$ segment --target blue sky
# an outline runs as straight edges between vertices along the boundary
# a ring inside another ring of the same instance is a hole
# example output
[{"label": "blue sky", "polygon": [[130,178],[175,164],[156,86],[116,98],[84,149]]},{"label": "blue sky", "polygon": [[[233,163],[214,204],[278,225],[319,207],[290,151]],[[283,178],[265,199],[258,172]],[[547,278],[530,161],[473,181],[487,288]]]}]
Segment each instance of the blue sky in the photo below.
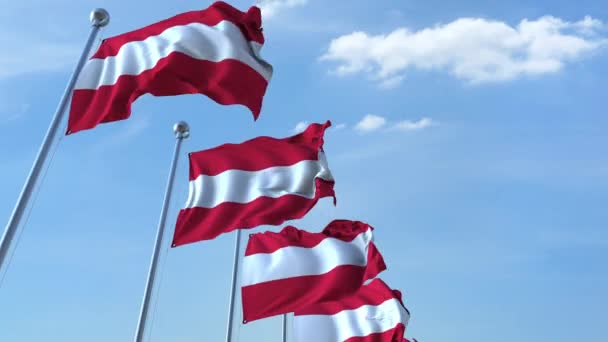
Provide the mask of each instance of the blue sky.
[{"label": "blue sky", "polygon": [[[266,4],[264,57],[275,67],[260,119],[255,124],[245,107],[221,106],[201,96],[158,98],[144,96],[134,105],[132,118],[60,139],[0,291],[0,341],[129,341],[134,333],[174,141],[170,127],[178,120],[186,120],[192,126],[192,136],[184,144],[168,221],[172,224],[187,195],[187,152],[263,135],[288,136],[299,123],[332,120],[335,127],[326,134],[326,153],[337,184],[338,206],[325,199],[295,226],[317,232],[334,218],[363,220],[376,227],[376,241],[389,266],[382,278],[403,292],[412,316],[407,334],[423,341],[605,341],[605,308],[608,303],[608,209],[608,174],[606,97],[608,66],[608,8],[603,1],[351,1],[289,0]],[[5,48],[0,57],[0,188],[0,217],[8,218],[88,31],[88,12],[94,7],[105,7],[113,19],[99,37],[109,37],[185,11],[207,7],[211,1],[81,2],[62,0],[1,0],[0,42]],[[222,341],[225,332],[234,234],[226,234],[213,241],[189,245],[163,252],[162,276],[150,341]],[[280,341],[280,318],[237,326],[238,341]],[[251,1],[232,1],[240,10],[250,7]]]}]

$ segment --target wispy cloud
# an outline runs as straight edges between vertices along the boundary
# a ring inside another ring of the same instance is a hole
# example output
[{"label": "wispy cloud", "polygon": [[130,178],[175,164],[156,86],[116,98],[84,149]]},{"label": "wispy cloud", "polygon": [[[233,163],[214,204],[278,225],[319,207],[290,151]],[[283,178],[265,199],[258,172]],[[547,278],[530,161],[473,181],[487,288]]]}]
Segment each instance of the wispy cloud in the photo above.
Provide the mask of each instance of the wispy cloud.
[{"label": "wispy cloud", "polygon": [[269,19],[276,16],[280,12],[287,9],[300,6],[307,4],[308,0],[258,0],[257,5],[261,10],[264,19]]},{"label": "wispy cloud", "polygon": [[544,230],[539,232],[539,239],[546,247],[551,249],[582,248],[588,249],[595,248],[608,249],[608,235],[602,230],[597,230],[583,229],[579,228],[570,230],[557,230],[559,229]]},{"label": "wispy cloud", "polygon": [[308,126],[309,125],[308,121],[300,121],[302,122],[298,122],[294,128],[290,131],[295,134],[303,132]]},{"label": "wispy cloud", "polygon": [[24,74],[54,71],[63,69],[75,63],[77,57],[80,49],[76,45],[72,45],[67,43],[52,43],[32,37],[15,35],[4,30],[0,30],[0,45],[12,47],[4,51],[0,56],[0,79],[3,79]]},{"label": "wispy cloud", "polygon": [[356,124],[355,129],[360,132],[364,133],[376,131],[380,129],[385,126],[386,122],[386,118],[376,115],[368,114],[360,121]]},{"label": "wispy cloud", "polygon": [[346,124],[342,123],[340,124],[336,124],[338,125],[334,126],[334,130],[341,130],[346,128],[347,126]]},{"label": "wispy cloud", "polygon": [[[0,55],[0,81],[17,78],[26,75],[62,71],[71,71],[74,67],[80,54],[83,50],[85,39],[89,31],[89,13],[93,8],[85,2],[77,2],[65,0],[22,0],[18,1],[2,1],[2,10],[0,14],[0,45],[6,47]],[[119,7],[122,3],[116,0],[106,0],[103,5],[110,9]],[[123,24],[115,23],[110,26],[117,28]],[[98,36],[102,37],[104,33],[102,29]],[[93,45],[94,50],[97,46],[97,41]]]},{"label": "wispy cloud", "polygon": [[355,130],[364,133],[378,131],[385,127],[390,131],[412,131],[421,130],[429,127],[438,125],[439,123],[430,118],[425,117],[416,121],[404,120],[394,123],[389,123],[387,119],[381,116],[373,115],[366,115],[355,125]]},{"label": "wispy cloud", "polygon": [[430,118],[425,117],[417,121],[404,120],[397,123],[393,126],[393,129],[403,131],[410,131],[421,130],[438,124]]},{"label": "wispy cloud", "polygon": [[395,88],[401,84],[401,83],[405,78],[405,76],[401,75],[397,75],[399,76],[394,76],[380,80],[380,82],[379,86],[382,88],[387,89],[391,89]]},{"label": "wispy cloud", "polygon": [[404,78],[407,70],[412,69],[446,71],[453,76],[470,83],[496,82],[513,80],[528,75],[540,75],[554,73],[563,69],[567,63],[575,62],[608,44],[608,39],[600,34],[606,29],[606,23],[588,16],[578,22],[570,22],[551,16],[545,16],[535,20],[523,20],[514,27],[504,22],[477,18],[461,18],[449,23],[414,31],[404,27],[385,34],[374,35],[359,31],[332,40],[327,51],[319,59],[338,63],[333,72],[339,75],[366,73],[383,88],[395,88]]},{"label": "wispy cloud", "polygon": [[9,123],[20,119],[26,114],[30,107],[29,103],[24,103],[14,106],[0,106],[0,125]]},{"label": "wispy cloud", "polygon": [[[302,132],[311,124],[307,121],[301,121],[296,124],[296,125],[291,131],[293,134],[297,134]],[[335,125],[334,125],[329,128],[329,130],[338,131],[336,130],[341,130],[347,127],[347,125],[343,123]]]},{"label": "wispy cloud", "polygon": [[112,136],[112,138],[107,140],[103,140],[91,148],[97,153],[102,153],[107,150],[117,147],[123,146],[137,137],[144,131],[149,127],[150,123],[149,119],[138,116],[139,117],[134,117],[129,120],[125,122],[124,128],[116,134]]}]

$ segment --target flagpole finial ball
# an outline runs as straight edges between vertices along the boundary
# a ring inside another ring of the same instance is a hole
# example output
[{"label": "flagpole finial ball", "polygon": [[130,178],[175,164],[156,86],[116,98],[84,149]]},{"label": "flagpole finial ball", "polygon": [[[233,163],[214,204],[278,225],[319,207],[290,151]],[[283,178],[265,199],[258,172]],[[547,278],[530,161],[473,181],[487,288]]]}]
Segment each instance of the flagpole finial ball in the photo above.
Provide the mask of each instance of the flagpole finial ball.
[{"label": "flagpole finial ball", "polygon": [[109,12],[102,8],[97,8],[92,11],[91,12],[90,16],[90,20],[93,26],[102,27],[106,26],[109,22],[110,21],[110,17]]},{"label": "flagpole finial ball", "polygon": [[174,132],[176,136],[176,138],[188,138],[190,133],[190,129],[188,124],[187,123],[183,121],[178,121],[173,127]]}]

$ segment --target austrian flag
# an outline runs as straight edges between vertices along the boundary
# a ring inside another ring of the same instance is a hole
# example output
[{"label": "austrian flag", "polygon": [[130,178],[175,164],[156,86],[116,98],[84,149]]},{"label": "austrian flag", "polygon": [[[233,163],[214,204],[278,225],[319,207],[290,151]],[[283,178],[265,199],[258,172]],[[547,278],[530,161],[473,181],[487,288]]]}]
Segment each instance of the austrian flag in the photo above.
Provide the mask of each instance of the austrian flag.
[{"label": "austrian flag", "polygon": [[294,313],[294,332],[296,342],[322,341],[327,342],[410,342],[403,337],[410,317],[409,311],[404,306],[399,291],[390,289],[382,280],[376,279],[362,287],[354,294],[337,301],[326,302],[313,305]]},{"label": "austrian flag", "polygon": [[223,233],[238,229],[247,229],[262,225],[278,225],[288,220],[302,218],[322,197],[334,197],[334,181],[322,149],[324,133],[330,122],[323,124],[312,124],[302,133],[286,138],[259,137],[239,144],[225,144],[218,147],[189,154],[190,172],[189,195],[185,208],[178,215],[172,247],[199,241],[212,239]]},{"label": "austrian flag", "polygon": [[256,120],[261,110],[263,97],[272,74],[272,67],[259,56],[264,42],[260,9],[254,6],[244,13],[224,2],[218,1],[206,9],[183,13],[140,29],[104,40],[97,51],[85,65],[75,85],[68,122],[68,134],[92,128],[102,123],[127,119],[131,113],[131,105],[140,96],[147,93],[157,96],[170,96],[184,94],[204,94],[221,105],[240,104],[250,109]]},{"label": "austrian flag", "polygon": [[[308,306],[320,302],[338,300],[359,290],[366,280],[372,279],[386,268],[383,258],[373,243],[372,227],[362,221],[334,220],[320,233],[311,233],[289,226],[278,233],[269,232],[254,234],[250,237],[243,260],[242,293],[243,317],[246,322],[281,314],[302,310]],[[308,341],[327,341],[323,339],[311,339]]]}]

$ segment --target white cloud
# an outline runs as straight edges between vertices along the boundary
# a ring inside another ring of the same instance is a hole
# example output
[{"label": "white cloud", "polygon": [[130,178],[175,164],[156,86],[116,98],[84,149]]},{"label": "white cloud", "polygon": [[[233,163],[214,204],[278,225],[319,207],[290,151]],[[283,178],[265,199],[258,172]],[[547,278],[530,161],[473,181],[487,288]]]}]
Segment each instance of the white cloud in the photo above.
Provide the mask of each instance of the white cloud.
[{"label": "white cloud", "polygon": [[339,124],[338,123],[335,127],[334,125],[334,130],[341,130],[347,127],[347,125],[343,123]]},{"label": "white cloud", "polygon": [[309,125],[308,121],[300,121],[302,122],[298,122],[294,128],[292,130],[293,133],[295,134],[303,132],[308,126]]},{"label": "white cloud", "polygon": [[279,12],[286,9],[304,5],[307,4],[308,0],[258,0],[257,5],[261,10],[264,19],[272,18]]},{"label": "white cloud", "polygon": [[398,86],[405,78],[403,75],[397,75],[399,76],[395,76],[383,79],[380,82],[380,87],[386,89],[392,89]]},{"label": "white cloud", "polygon": [[20,119],[27,113],[30,107],[31,106],[27,103],[13,104],[11,103],[7,105],[7,101],[3,101],[2,105],[0,105],[0,125],[7,124]]},{"label": "white cloud", "polygon": [[119,128],[117,132],[112,134],[108,139],[99,141],[97,144],[92,146],[92,151],[95,153],[103,153],[112,149],[123,146],[139,136],[150,126],[150,118],[143,116],[136,116],[119,124],[123,127],[121,131]]},{"label": "white cloud", "polygon": [[361,121],[356,124],[355,129],[361,132],[370,132],[378,130],[383,127],[386,123],[386,119],[384,117],[368,114]]},{"label": "white cloud", "polygon": [[[68,69],[75,66],[78,56],[82,50],[88,29],[80,24],[81,21],[73,21],[72,15],[76,6],[64,0],[55,1],[51,3],[40,0],[24,0],[13,2],[3,1],[0,17],[0,45],[7,47],[0,55],[0,80],[17,77],[26,74],[32,74],[42,72],[50,72]],[[88,14],[85,12],[78,17],[86,26]],[[76,25],[71,27],[81,28],[84,30],[65,29],[68,22]],[[28,22],[37,24],[24,24],[23,18],[28,17]]]},{"label": "white cloud", "polygon": [[577,22],[568,22],[552,16],[545,16],[535,20],[522,20],[515,28],[503,22],[477,18],[461,18],[449,23],[414,31],[404,28],[399,28],[387,34],[371,35],[365,32],[354,32],[332,40],[326,53],[321,56],[320,60],[338,62],[337,67],[333,71],[339,75],[366,73],[383,87],[388,88],[394,87],[402,81],[407,69],[434,70],[446,71],[457,78],[473,83],[506,81],[529,75],[537,75],[553,73],[563,69],[566,63],[578,60],[608,44],[608,39],[600,33],[607,28],[601,21],[588,16]]},{"label": "white cloud", "polygon": [[405,131],[410,131],[421,130],[438,124],[430,118],[423,118],[417,121],[404,120],[397,123],[392,127],[396,130]]},{"label": "white cloud", "polygon": [[404,120],[394,123],[389,123],[384,117],[375,115],[366,115],[362,120],[357,123],[354,129],[360,132],[366,133],[380,130],[384,127],[389,126],[386,130],[391,131],[413,131],[422,130],[429,127],[438,125],[437,122],[430,118],[424,117],[417,121],[408,120]]},{"label": "white cloud", "polygon": [[[404,120],[394,123],[389,123],[386,118],[376,115],[368,114],[361,119],[353,128],[357,131],[363,133],[378,131],[386,127],[386,131],[412,131],[421,130],[429,127],[439,125],[436,121],[430,118],[424,117],[417,121]],[[309,126],[309,121],[302,121],[297,123],[295,127],[291,131],[294,135],[303,131]],[[335,131],[344,129],[348,126],[344,123],[343,123],[330,127],[330,129]]]},{"label": "white cloud", "polygon": [[2,79],[29,73],[54,71],[63,69],[76,63],[79,50],[76,46],[63,43],[51,43],[22,36],[15,36],[11,34],[0,35],[0,45],[5,46],[10,46],[9,51],[0,55],[0,79]]},{"label": "white cloud", "polygon": [[576,23],[575,24],[577,28],[578,29],[584,34],[591,35],[595,34],[597,31],[601,30],[606,27],[605,26],[603,22],[597,19],[592,18],[589,16],[585,16],[584,19]]},{"label": "white cloud", "polygon": [[[295,134],[303,132],[309,125],[309,121],[302,121],[297,123],[295,127],[290,131]],[[336,131],[341,130],[347,127],[347,125],[343,123],[332,126],[328,129]]]}]

